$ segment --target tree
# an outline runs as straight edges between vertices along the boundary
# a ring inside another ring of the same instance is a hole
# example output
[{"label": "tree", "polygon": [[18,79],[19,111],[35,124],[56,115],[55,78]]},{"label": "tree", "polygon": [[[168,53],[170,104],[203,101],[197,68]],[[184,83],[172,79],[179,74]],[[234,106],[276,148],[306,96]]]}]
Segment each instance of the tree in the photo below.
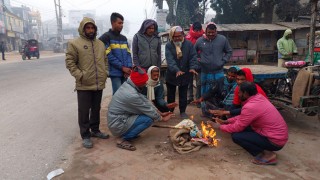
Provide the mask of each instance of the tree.
[{"label": "tree", "polygon": [[298,18],[297,17],[302,13],[302,6],[299,2],[299,0],[281,0],[277,5],[275,11],[280,20],[285,21],[291,21]]},{"label": "tree", "polygon": [[[173,25],[179,25],[183,27],[189,27],[190,24],[196,21],[203,23],[204,19],[204,14],[203,9],[201,5],[202,4],[207,2],[207,0],[167,0],[167,2],[169,9],[169,13],[166,20],[168,24]],[[176,15],[174,15],[175,3],[176,3],[178,2],[176,11]]]},{"label": "tree", "polygon": [[259,21],[259,14],[257,10],[257,4],[254,2],[257,0],[210,0],[211,4],[211,8],[216,11],[216,16],[214,20],[217,23],[255,23]]}]

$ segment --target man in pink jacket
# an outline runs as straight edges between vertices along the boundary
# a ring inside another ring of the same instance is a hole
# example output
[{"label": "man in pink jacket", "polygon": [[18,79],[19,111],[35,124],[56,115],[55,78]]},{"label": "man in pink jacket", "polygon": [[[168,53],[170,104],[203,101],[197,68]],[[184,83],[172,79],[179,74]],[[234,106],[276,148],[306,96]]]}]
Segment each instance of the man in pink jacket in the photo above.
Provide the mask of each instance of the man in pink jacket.
[{"label": "man in pink jacket", "polygon": [[212,118],[220,124],[220,129],[225,132],[231,133],[232,139],[235,143],[239,145],[255,157],[252,162],[256,164],[267,165],[273,165],[277,164],[277,157],[275,151],[282,149],[288,140],[288,128],[282,116],[272,104],[262,95],[258,93],[255,84],[251,82],[245,82],[240,85],[239,93],[239,97],[244,104],[240,115],[234,117],[224,121],[218,118]]}]

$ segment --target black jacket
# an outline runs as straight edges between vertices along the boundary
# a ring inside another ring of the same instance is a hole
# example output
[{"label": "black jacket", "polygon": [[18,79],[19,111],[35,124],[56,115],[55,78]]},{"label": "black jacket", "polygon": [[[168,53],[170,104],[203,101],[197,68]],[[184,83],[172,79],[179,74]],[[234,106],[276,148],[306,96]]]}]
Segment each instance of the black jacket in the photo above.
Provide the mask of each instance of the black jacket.
[{"label": "black jacket", "polygon": [[[197,55],[195,50],[191,42],[187,40],[185,40],[182,44],[181,50],[183,55],[181,59],[178,59],[177,57],[175,45],[170,41],[166,44],[165,50],[165,54],[168,67],[166,75],[166,83],[173,84],[171,85],[181,86],[188,85],[190,81],[191,75],[193,74],[189,73],[190,68],[195,70],[198,68]],[[185,73],[185,74],[178,77],[176,77],[176,72],[181,71]]]}]

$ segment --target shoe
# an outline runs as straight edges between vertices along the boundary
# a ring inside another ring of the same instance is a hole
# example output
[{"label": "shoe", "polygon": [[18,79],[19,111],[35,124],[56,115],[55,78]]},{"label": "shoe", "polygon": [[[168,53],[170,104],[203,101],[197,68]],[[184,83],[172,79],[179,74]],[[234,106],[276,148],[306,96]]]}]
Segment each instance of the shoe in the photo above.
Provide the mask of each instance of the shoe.
[{"label": "shoe", "polygon": [[109,138],[109,135],[107,134],[105,134],[101,132],[91,132],[91,136],[94,137],[100,138],[101,139],[105,139]]},{"label": "shoe", "polygon": [[183,113],[180,113],[180,117],[183,119],[188,119],[189,117],[185,112],[181,112]]},{"label": "shoe", "polygon": [[82,140],[84,141],[82,143],[83,147],[88,148],[88,149],[93,147],[93,144],[90,138],[86,138]]}]

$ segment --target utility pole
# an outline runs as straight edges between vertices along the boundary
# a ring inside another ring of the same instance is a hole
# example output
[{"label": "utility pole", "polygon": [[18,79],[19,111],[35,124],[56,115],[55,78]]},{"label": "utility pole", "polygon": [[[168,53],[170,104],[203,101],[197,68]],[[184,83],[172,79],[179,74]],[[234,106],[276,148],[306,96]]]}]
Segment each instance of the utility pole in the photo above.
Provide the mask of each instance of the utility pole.
[{"label": "utility pole", "polygon": [[310,27],[309,44],[309,57],[308,61],[311,62],[315,61],[314,60],[314,48],[315,34],[315,30],[317,18],[318,8],[317,6],[318,0],[310,0],[311,6],[311,20]]},{"label": "utility pole", "polygon": [[[62,30],[62,16],[61,9],[60,0],[58,0],[54,0],[55,8],[56,15],[57,27],[57,42],[60,43],[60,50],[62,50],[63,35]],[[57,2],[57,1],[58,1],[58,5]]]}]

